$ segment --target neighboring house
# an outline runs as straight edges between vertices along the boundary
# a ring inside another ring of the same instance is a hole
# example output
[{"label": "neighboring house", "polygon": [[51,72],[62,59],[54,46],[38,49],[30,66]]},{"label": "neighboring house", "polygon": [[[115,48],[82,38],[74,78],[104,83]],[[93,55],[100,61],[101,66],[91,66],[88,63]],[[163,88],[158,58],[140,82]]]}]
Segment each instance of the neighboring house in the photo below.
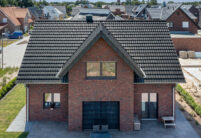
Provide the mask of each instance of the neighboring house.
[{"label": "neighboring house", "polygon": [[114,15],[110,10],[106,9],[101,9],[89,8],[91,9],[87,8],[80,8],[78,13],[71,19],[74,20],[86,20],[87,15],[88,16],[92,16],[93,20],[124,20],[121,17],[117,16]]},{"label": "neighboring house", "polygon": [[146,4],[142,4],[135,6],[132,11],[133,11],[134,18],[137,19],[146,19],[147,15],[146,14],[146,8],[149,6]]},{"label": "neighboring house", "polygon": [[103,8],[109,9],[114,15],[118,15],[121,16],[122,14],[126,14],[126,11],[125,6],[121,5],[105,5],[105,8],[103,5]]},{"label": "neighboring house", "polygon": [[67,15],[61,12],[61,11],[56,8],[52,6],[46,6],[43,8],[43,12],[46,19],[52,20],[56,20],[65,19],[63,18]]},{"label": "neighboring house", "polygon": [[12,33],[13,32],[17,30],[22,30],[20,31],[26,32],[28,31],[30,26],[33,24],[33,19],[32,21],[31,16],[27,8],[10,7],[0,7],[0,23],[7,23],[8,25],[8,32]]},{"label": "neighboring house", "polygon": [[35,26],[26,50],[17,79],[17,83],[23,83],[26,85],[27,105],[27,121],[65,121],[68,125],[68,130],[73,131],[79,131],[87,129],[92,129],[93,125],[109,125],[109,129],[116,129],[122,131],[132,131],[134,128],[134,115],[137,114],[140,119],[154,119],[159,120],[164,116],[175,117],[175,105],[174,90],[175,84],[185,82],[183,74],[165,21],[90,21],[92,22],[70,20],[66,21],[46,21],[36,22]]},{"label": "neighboring house", "polygon": [[2,37],[2,33],[6,33],[8,30],[7,26],[8,26],[7,22],[5,25],[5,23],[1,23],[0,26],[0,37]]},{"label": "neighboring house", "polygon": [[187,9],[189,11],[196,17],[197,17],[198,20],[199,18],[199,11],[195,6],[191,5],[182,5],[181,8]]},{"label": "neighboring house", "polygon": [[66,6],[52,6],[55,8],[61,12],[62,12],[63,16],[64,14],[63,18],[66,18],[67,11],[66,10]]},{"label": "neighboring house", "polygon": [[199,6],[196,6],[196,10],[197,9],[199,14],[198,15],[198,24],[201,28],[201,5],[197,5]]},{"label": "neighboring house", "polygon": [[137,7],[135,4],[135,6],[131,5],[126,5],[125,7],[126,11],[126,15],[128,15],[128,19],[134,19],[134,16],[133,9]]},{"label": "neighboring house", "polygon": [[197,29],[198,31],[199,27],[196,23],[197,18],[189,11],[187,9],[183,8],[181,8],[182,4],[178,4],[174,3],[175,4],[168,4],[164,6],[162,6],[158,8],[148,8],[146,9],[147,19],[150,20],[163,20],[167,22],[169,27],[169,30],[173,32],[171,33],[188,33],[188,32],[192,33],[197,34]]},{"label": "neighboring house", "polygon": [[28,7],[28,9],[31,15],[33,21],[38,20],[44,19],[44,17],[43,10],[40,9],[36,7]]}]

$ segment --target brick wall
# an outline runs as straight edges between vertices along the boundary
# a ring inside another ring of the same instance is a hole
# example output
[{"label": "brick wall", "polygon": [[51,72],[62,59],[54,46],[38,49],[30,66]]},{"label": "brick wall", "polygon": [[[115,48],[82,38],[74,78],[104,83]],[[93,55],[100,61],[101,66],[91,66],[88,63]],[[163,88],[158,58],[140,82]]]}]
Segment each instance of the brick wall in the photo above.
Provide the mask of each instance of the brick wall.
[{"label": "brick wall", "polygon": [[[69,72],[69,104],[68,125],[70,131],[82,131],[82,101],[120,101],[120,130],[125,131],[133,130],[133,116],[134,110],[133,112],[134,107],[133,102],[134,98],[133,93],[133,72],[131,68],[119,57],[117,53],[113,51],[111,47],[102,39],[99,39],[91,49],[75,64]],[[86,66],[87,61],[117,61],[117,80],[85,80]]]},{"label": "brick wall", "polygon": [[[195,34],[197,34],[198,27],[191,21],[193,20],[191,20],[187,17],[188,16],[184,14],[181,10],[182,9],[178,9],[178,10],[174,12],[175,13],[171,15],[167,20],[167,22],[173,22],[173,26],[175,27],[169,28],[170,31],[189,31]],[[188,21],[189,23],[189,28],[182,28],[182,22],[184,21]]]},{"label": "brick wall", "polygon": [[135,84],[134,87],[134,111],[140,118],[141,116],[141,94],[144,93],[157,93],[158,95],[158,117],[160,120],[161,116],[171,116],[172,114],[172,97],[173,97],[172,93],[174,85],[169,84]]},{"label": "brick wall", "polygon": [[[42,120],[61,121],[67,121],[68,102],[68,85],[62,84],[58,85],[60,84],[42,84],[31,84],[33,85],[28,85],[29,91],[29,121]],[[44,93],[60,93],[61,97],[61,107],[54,110],[47,109],[43,109],[43,97]]]},{"label": "brick wall", "polygon": [[201,52],[201,38],[172,38],[175,48],[177,51],[177,52],[181,50],[192,51],[194,51]]}]

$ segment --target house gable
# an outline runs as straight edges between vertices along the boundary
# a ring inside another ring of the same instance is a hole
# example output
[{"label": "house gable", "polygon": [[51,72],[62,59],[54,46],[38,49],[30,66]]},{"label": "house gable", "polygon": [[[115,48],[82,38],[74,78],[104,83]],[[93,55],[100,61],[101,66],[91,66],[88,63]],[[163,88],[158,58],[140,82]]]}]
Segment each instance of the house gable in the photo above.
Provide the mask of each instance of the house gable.
[{"label": "house gable", "polygon": [[[178,8],[172,15],[168,17],[166,21],[168,22],[172,21],[170,22],[173,22],[174,26],[173,28],[170,28],[170,31],[174,30],[175,31],[189,31],[193,33],[197,33],[197,31],[199,28],[199,26],[187,15],[186,14],[183,10],[180,9],[182,8]],[[182,26],[182,21],[188,21],[189,23],[189,28],[187,29],[183,29]]]},{"label": "house gable", "polygon": [[85,41],[71,58],[66,62],[58,73],[57,76],[61,78],[62,77],[66,74],[79,59],[91,48],[98,39],[103,38],[111,47],[114,51],[118,53],[120,57],[122,57],[127,64],[141,77],[145,77],[145,75],[141,68],[134,62],[128,54],[121,46],[119,43],[111,34],[104,26],[101,22],[97,27]]}]

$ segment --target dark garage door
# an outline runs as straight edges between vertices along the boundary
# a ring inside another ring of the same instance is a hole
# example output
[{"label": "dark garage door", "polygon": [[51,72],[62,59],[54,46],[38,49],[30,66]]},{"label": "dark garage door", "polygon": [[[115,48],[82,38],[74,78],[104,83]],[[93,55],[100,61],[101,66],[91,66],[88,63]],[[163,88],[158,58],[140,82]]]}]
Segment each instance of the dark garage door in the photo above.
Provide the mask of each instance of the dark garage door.
[{"label": "dark garage door", "polygon": [[107,124],[109,125],[109,129],[119,129],[119,102],[83,102],[83,129],[92,129],[92,127],[94,124],[105,125],[103,124]]}]

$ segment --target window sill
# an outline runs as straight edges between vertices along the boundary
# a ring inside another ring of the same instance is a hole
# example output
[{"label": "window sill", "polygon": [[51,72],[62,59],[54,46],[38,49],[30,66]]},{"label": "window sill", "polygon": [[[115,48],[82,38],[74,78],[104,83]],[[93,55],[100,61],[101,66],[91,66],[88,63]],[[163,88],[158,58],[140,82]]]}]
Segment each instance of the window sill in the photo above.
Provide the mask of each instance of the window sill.
[{"label": "window sill", "polygon": [[86,80],[116,80],[118,78],[116,77],[86,77]]},{"label": "window sill", "polygon": [[43,108],[43,110],[46,110],[51,111],[60,109],[60,107],[56,107],[58,108]]}]

